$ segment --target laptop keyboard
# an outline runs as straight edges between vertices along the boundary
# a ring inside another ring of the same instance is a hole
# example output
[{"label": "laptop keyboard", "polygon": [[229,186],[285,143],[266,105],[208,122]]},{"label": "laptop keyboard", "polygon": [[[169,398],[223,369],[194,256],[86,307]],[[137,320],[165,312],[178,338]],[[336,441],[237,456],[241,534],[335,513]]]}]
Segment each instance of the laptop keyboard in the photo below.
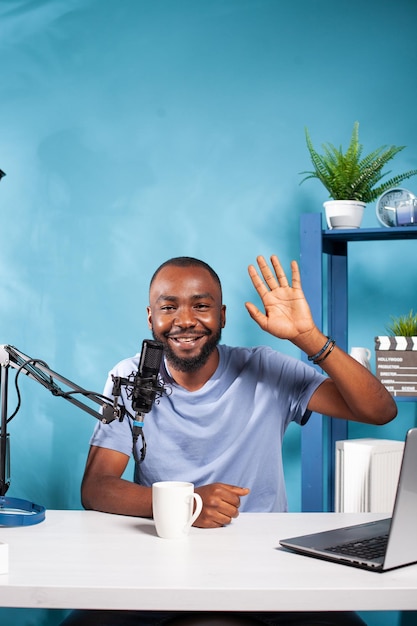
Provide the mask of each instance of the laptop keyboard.
[{"label": "laptop keyboard", "polygon": [[356,541],[342,544],[328,548],[325,550],[333,553],[344,554],[348,556],[357,557],[369,560],[375,559],[385,555],[388,538],[388,534],[359,541]]}]

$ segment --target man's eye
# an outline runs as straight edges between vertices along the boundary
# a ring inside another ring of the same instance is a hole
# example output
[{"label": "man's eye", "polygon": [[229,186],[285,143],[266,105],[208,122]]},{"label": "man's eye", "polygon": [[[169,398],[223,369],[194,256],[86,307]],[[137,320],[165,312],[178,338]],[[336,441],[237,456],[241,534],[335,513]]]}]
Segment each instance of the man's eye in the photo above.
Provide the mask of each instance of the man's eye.
[{"label": "man's eye", "polygon": [[205,310],[209,309],[209,305],[208,304],[200,303],[195,306],[198,310]]},{"label": "man's eye", "polygon": [[171,305],[164,305],[166,306],[162,306],[161,309],[163,311],[171,311],[175,309],[175,307]]}]

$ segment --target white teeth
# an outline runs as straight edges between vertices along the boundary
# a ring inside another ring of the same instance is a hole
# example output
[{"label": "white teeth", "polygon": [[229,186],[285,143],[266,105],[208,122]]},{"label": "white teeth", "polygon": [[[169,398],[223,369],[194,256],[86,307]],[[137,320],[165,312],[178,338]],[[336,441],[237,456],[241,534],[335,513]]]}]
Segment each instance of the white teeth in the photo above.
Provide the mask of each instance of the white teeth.
[{"label": "white teeth", "polygon": [[195,341],[196,338],[195,337],[189,338],[181,338],[177,337],[179,338],[175,338],[176,341],[182,343],[189,343]]}]

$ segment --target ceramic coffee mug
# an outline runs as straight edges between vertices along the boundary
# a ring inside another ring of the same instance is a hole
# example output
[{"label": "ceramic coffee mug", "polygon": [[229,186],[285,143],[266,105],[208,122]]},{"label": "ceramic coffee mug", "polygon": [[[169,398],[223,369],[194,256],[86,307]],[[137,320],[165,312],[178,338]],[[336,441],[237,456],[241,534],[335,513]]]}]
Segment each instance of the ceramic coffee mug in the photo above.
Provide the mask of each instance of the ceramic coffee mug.
[{"label": "ceramic coffee mug", "polygon": [[195,493],[193,483],[174,481],[155,482],[152,486],[152,494],[153,516],[157,533],[159,537],[170,539],[178,539],[185,538],[188,534],[190,528],[201,512],[202,508],[202,500],[199,494]]},{"label": "ceramic coffee mug", "polygon": [[365,367],[371,372],[371,366],[370,361],[371,357],[371,353],[369,349],[364,347],[352,347],[350,353],[351,356]]}]

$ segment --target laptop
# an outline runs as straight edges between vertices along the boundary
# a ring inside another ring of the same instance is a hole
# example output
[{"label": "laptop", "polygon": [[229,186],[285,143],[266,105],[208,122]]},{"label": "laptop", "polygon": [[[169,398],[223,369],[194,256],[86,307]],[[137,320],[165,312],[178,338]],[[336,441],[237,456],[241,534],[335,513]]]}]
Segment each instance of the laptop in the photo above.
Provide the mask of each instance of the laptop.
[{"label": "laptop", "polygon": [[383,572],[417,562],[417,428],[412,428],[407,433],[392,517],[374,521],[292,538],[279,540],[281,546],[294,552],[305,555],[378,572]]}]

